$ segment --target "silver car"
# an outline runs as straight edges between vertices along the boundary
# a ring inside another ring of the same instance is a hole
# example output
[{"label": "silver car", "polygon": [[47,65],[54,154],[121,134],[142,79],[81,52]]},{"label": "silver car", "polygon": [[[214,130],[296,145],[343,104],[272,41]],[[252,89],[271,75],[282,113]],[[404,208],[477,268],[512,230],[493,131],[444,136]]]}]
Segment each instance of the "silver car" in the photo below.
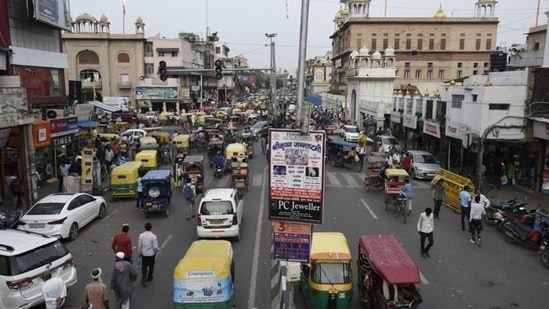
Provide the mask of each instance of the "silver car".
[{"label": "silver car", "polygon": [[423,179],[433,179],[437,173],[441,168],[437,159],[430,153],[426,151],[416,150],[409,150],[408,153],[411,157],[410,171],[409,172],[412,178]]}]

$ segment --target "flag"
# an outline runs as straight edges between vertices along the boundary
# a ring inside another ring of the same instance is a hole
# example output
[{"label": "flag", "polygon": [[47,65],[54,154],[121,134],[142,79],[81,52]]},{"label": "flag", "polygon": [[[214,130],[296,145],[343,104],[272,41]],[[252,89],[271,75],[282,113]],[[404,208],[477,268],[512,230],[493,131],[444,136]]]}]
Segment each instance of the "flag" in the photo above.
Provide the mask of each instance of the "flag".
[{"label": "flag", "polygon": [[125,17],[126,13],[126,0],[123,0],[123,14]]}]

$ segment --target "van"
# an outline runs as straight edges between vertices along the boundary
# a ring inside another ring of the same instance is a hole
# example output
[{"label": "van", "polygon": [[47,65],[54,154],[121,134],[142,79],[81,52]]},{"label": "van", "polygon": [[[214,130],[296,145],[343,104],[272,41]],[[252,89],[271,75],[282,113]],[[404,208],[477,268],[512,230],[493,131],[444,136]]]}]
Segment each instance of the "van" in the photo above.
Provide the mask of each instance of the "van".
[{"label": "van", "polygon": [[232,188],[215,188],[205,192],[198,207],[197,230],[197,234],[198,238],[233,238],[236,240],[240,240],[240,231],[243,215],[243,201],[240,197],[237,190]]},{"label": "van", "polygon": [[42,291],[43,282],[40,275],[48,269],[54,277],[59,277],[64,281],[67,288],[73,286],[77,281],[77,274],[72,255],[59,239],[28,231],[7,229],[0,231],[0,308],[30,308],[44,302]]}]

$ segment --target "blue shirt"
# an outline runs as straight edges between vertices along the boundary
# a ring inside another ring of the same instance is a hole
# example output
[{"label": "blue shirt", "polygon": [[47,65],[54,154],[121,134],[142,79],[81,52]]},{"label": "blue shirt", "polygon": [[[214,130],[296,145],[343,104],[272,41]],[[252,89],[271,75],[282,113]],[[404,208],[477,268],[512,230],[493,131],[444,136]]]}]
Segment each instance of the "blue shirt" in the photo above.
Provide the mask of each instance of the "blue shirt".
[{"label": "blue shirt", "polygon": [[472,199],[470,194],[469,192],[464,190],[465,191],[461,191],[459,195],[461,207],[469,207],[469,203],[470,203]]},{"label": "blue shirt", "polygon": [[414,198],[414,192],[411,184],[410,183],[406,183],[401,189],[401,191],[407,198],[412,199]]},{"label": "blue shirt", "polygon": [[218,154],[214,157],[213,161],[214,163],[214,167],[216,166],[220,166],[224,165],[224,159],[223,155],[219,154]]}]

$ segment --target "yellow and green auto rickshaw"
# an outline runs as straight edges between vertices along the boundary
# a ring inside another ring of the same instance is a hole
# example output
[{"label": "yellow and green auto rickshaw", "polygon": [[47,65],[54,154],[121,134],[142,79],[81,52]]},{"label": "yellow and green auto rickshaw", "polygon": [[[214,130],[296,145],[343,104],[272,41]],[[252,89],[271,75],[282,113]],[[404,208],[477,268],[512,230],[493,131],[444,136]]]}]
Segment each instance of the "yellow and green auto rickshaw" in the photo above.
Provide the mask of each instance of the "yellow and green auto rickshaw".
[{"label": "yellow and green auto rickshaw", "polygon": [[143,169],[146,171],[153,170],[158,168],[158,155],[157,150],[143,150],[139,152],[138,152],[135,157],[135,161],[138,161],[143,163]]},{"label": "yellow and green auto rickshaw", "polygon": [[176,149],[178,154],[189,154],[191,149],[191,144],[190,139],[191,141],[191,135],[187,134],[181,134],[174,137],[172,141]]},{"label": "yellow and green auto rickshaw", "polygon": [[139,140],[139,150],[157,150],[159,147],[159,145],[154,137],[144,136],[146,137],[141,137]]},{"label": "yellow and green auto rickshaw", "polygon": [[214,118],[214,116],[212,115],[207,114],[205,115],[200,115],[199,114],[197,123],[199,126],[203,126],[205,125],[208,118]]},{"label": "yellow and green auto rickshaw", "polygon": [[315,232],[312,237],[312,241],[310,255],[310,260],[309,264],[302,264],[300,283],[304,298],[309,307],[314,309],[333,308],[343,309],[350,308],[353,296],[352,256],[348,244],[347,240],[343,234],[338,232]]},{"label": "yellow and green auto rickshaw", "polygon": [[106,142],[110,142],[114,139],[118,141],[119,142],[121,141],[121,137],[119,134],[113,133],[98,133],[97,135],[100,139],[101,140]]},{"label": "yellow and green auto rickshaw", "polygon": [[195,309],[202,308],[231,309],[235,307],[234,292],[235,268],[233,258],[233,250],[230,242],[225,240],[199,240],[193,242],[187,251],[185,255],[179,262],[175,268],[174,273],[173,297],[174,309]]},{"label": "yellow and green auto rickshaw", "polygon": [[247,159],[246,151],[246,147],[241,143],[230,143],[232,144],[228,144],[225,148],[225,169],[227,173],[230,173],[232,169],[232,166],[231,166],[235,152],[237,157],[241,160]]},{"label": "yellow and green auto rickshaw", "polygon": [[184,159],[181,166],[184,177],[191,179],[194,184],[196,189],[196,193],[202,193],[205,191],[204,184],[204,157],[201,155],[194,154],[196,155],[187,155]]},{"label": "yellow and green auto rickshaw", "polygon": [[137,183],[136,182],[143,170],[143,163],[139,161],[128,161],[121,165],[114,168],[111,173],[111,183],[110,181],[112,195],[111,196],[113,201],[118,198],[131,198],[135,197],[137,191],[136,190]]},{"label": "yellow and green auto rickshaw", "polygon": [[147,137],[152,137],[156,139],[157,144],[161,144],[165,143],[166,144],[170,143],[171,139],[171,136],[169,132],[165,131],[152,131],[147,133]]}]

